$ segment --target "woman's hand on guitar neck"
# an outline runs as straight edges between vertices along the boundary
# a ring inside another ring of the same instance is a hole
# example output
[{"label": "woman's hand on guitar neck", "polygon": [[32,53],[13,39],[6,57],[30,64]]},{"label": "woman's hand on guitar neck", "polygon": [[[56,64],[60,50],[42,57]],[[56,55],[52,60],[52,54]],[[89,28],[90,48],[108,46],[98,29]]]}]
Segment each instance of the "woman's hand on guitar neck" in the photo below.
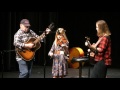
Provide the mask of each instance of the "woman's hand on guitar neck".
[{"label": "woman's hand on guitar neck", "polygon": [[90,51],[95,51],[96,49],[95,43],[91,44],[93,45],[87,43],[86,41],[85,45],[89,47]]},{"label": "woman's hand on guitar neck", "polygon": [[93,46],[95,45],[91,45],[89,48],[93,51],[97,50],[95,49],[97,48]]}]

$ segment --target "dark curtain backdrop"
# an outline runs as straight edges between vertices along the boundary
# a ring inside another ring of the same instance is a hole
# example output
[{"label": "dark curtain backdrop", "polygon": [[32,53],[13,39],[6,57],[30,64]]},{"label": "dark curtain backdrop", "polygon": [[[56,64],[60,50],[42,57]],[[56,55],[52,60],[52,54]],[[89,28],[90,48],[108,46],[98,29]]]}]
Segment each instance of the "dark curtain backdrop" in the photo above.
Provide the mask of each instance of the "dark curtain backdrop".
[{"label": "dark curtain backdrop", "polygon": [[[69,40],[70,44],[70,48],[75,47],[79,47],[83,49],[85,53],[87,50],[87,46],[86,48],[84,44],[85,42],[85,36],[90,36],[91,38],[91,42],[96,42],[97,39],[96,32],[95,24],[97,20],[102,19],[106,20],[112,33],[111,37],[112,41],[112,57],[113,61],[112,63],[112,67],[120,67],[119,62],[120,64],[119,55],[119,49],[120,51],[118,40],[119,42],[119,30],[120,22],[119,24],[120,18],[120,13],[118,12],[0,12],[0,22],[1,20],[0,29],[1,34],[0,36],[1,40],[0,49],[1,54],[0,59],[0,63],[1,69],[4,65],[4,69],[7,70],[18,70],[18,66],[16,61],[15,58],[15,52],[13,51],[14,49],[13,43],[14,35],[17,31],[19,28],[19,24],[21,19],[26,18],[30,20],[31,25],[31,29],[35,31],[38,35],[41,35],[42,33],[52,21],[53,22],[55,23],[55,26],[51,33],[48,35],[44,41],[47,41],[41,43],[42,47],[38,50],[37,51],[35,55],[36,61],[35,59],[34,65],[39,65],[41,66],[45,64],[46,61],[46,65],[52,65],[52,60],[48,57],[48,53],[51,47],[54,40],[55,32],[58,27],[62,27],[66,29],[66,34]],[[2,57],[3,55],[3,59]]]}]

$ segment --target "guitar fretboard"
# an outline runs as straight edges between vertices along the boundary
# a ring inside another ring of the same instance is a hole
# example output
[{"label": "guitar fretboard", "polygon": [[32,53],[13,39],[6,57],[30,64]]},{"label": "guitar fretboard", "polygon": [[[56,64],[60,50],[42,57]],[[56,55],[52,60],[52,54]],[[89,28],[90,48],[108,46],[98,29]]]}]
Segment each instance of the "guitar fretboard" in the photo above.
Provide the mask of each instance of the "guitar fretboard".
[{"label": "guitar fretboard", "polygon": [[42,36],[41,34],[33,43],[35,44],[41,41],[45,36],[45,31],[43,34],[42,32]]}]

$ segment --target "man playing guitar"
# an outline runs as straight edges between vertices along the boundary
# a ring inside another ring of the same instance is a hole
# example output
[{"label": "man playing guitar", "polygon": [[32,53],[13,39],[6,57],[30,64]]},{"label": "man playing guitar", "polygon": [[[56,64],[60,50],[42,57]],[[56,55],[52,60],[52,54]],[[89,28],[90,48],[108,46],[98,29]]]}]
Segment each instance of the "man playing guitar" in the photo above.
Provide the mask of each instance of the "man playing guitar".
[{"label": "man playing guitar", "polygon": [[39,36],[32,30],[31,31],[30,26],[31,26],[29,20],[27,19],[22,19],[20,22],[20,29],[15,33],[14,38],[14,44],[16,51],[16,61],[18,62],[20,74],[19,73],[19,78],[29,78],[30,76],[33,63],[35,52],[36,50],[40,48],[40,42],[46,35],[47,33],[48,35],[51,30],[50,28],[46,28],[45,32],[43,32],[43,34]]}]

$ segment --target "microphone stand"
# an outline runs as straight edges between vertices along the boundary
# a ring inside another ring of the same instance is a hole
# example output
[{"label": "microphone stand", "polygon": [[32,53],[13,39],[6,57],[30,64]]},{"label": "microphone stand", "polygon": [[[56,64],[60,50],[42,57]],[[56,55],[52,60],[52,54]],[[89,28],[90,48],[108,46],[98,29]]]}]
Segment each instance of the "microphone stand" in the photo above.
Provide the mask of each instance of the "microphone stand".
[{"label": "microphone stand", "polygon": [[4,53],[2,50],[1,52],[2,62],[1,60],[2,68],[1,66],[2,70],[1,68],[2,72],[2,76],[0,77],[4,78],[3,77],[4,65],[3,59]]},{"label": "microphone stand", "polygon": [[[90,63],[90,48],[88,48],[87,52],[87,56],[89,60],[88,63],[89,63],[88,74],[88,78],[90,78],[90,66],[91,68]],[[88,39],[85,41],[90,44],[89,40],[91,39],[87,36],[84,38]],[[85,46],[87,46],[86,43]]]},{"label": "microphone stand", "polygon": [[2,62],[1,60],[2,68],[2,76],[1,76],[3,79],[4,67],[4,53],[7,53],[15,51],[16,50],[2,50],[4,51],[0,51],[1,52]]},{"label": "microphone stand", "polygon": [[[46,57],[45,59],[46,55],[46,37],[45,35],[44,39],[41,40],[41,42],[44,42],[44,77],[45,79],[46,67]],[[38,32],[43,33],[45,31],[40,31]]]},{"label": "microphone stand", "polygon": [[87,56],[89,61],[88,60],[89,64],[88,73],[88,78],[90,78],[90,66],[91,68],[90,63],[90,52],[87,52]]},{"label": "microphone stand", "polygon": [[[46,37],[41,41],[44,42],[44,79],[46,75]],[[43,31],[38,31],[41,33],[43,33]],[[52,31],[51,31],[50,33],[56,33]]]},{"label": "microphone stand", "polygon": [[44,38],[44,77],[45,79],[46,69],[46,38]]}]

